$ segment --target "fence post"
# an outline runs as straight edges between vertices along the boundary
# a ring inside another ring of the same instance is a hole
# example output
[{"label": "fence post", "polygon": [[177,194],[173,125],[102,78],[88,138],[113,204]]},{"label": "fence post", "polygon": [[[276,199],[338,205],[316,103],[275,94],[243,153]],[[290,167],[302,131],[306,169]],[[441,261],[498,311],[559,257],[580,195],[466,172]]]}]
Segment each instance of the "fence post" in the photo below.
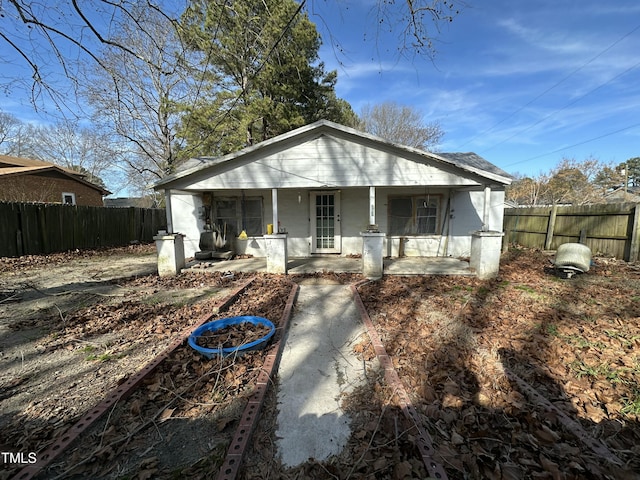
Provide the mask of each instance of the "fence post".
[{"label": "fence post", "polygon": [[547,232],[545,242],[545,250],[550,250],[553,238],[554,231],[558,206],[557,205],[553,205],[550,215]]},{"label": "fence post", "polygon": [[636,262],[638,258],[640,246],[640,204],[636,203],[634,210],[634,217],[631,235],[631,242],[630,247],[629,262]]},{"label": "fence post", "polygon": [[587,232],[585,229],[581,229],[583,230],[580,230],[579,243],[582,244],[586,245],[587,236]]},{"label": "fence post", "polygon": [[503,235],[502,248],[502,252],[504,253],[508,252],[509,247],[509,243],[511,236],[511,229],[506,229],[504,237]]}]

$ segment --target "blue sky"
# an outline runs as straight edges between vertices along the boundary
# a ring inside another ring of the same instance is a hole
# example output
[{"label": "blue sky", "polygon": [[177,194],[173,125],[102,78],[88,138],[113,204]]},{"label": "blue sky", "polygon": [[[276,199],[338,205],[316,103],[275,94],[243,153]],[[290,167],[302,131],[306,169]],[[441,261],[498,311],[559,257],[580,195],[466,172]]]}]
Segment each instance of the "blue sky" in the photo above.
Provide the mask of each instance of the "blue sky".
[{"label": "blue sky", "polygon": [[[438,121],[445,133],[440,151],[473,151],[510,173],[534,175],[549,171],[565,157],[581,161],[591,157],[615,165],[640,154],[640,2],[636,0],[618,0],[610,2],[599,0],[468,0],[452,23],[443,25],[436,39],[436,55],[433,61],[420,57],[409,59],[396,55],[397,32],[390,34],[376,30],[375,0],[307,0],[307,11],[323,36],[324,44],[320,53],[328,69],[338,69],[337,93],[359,112],[363,105],[392,101],[414,107],[423,113],[426,122]],[[33,113],[27,93],[15,87],[10,94],[0,97],[0,109],[29,121],[50,121]]]},{"label": "blue sky", "polygon": [[[509,172],[534,175],[551,170],[564,158],[582,161],[590,157],[617,164],[640,154],[640,2],[633,0],[606,2],[599,0],[469,0],[454,21],[440,29],[436,44],[437,51],[433,62],[423,58],[402,59],[389,48],[397,44],[396,36],[381,34],[376,41],[373,1],[315,0],[310,9],[310,16],[326,39],[320,53],[328,68],[339,70],[337,93],[359,111],[363,105],[391,101],[412,106],[424,113],[425,121],[438,121],[445,132],[440,151],[473,151]],[[329,43],[326,24],[341,43],[342,54]]]}]

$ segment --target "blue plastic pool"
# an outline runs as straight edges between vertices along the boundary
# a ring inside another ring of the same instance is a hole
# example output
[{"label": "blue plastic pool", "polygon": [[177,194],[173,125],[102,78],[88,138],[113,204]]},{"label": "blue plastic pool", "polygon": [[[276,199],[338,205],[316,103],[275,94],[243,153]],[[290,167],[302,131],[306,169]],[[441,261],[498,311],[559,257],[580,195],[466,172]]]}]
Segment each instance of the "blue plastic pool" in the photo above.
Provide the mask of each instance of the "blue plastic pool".
[{"label": "blue plastic pool", "polygon": [[[195,329],[189,337],[188,342],[191,347],[208,358],[219,356],[225,357],[234,354],[239,355],[248,351],[257,350],[263,348],[275,332],[275,327],[273,323],[265,318],[253,316],[236,316],[222,319],[206,323]],[[241,324],[242,323],[249,323],[255,325],[262,325],[269,328],[269,332],[263,337],[252,342],[236,346],[224,348],[206,348],[201,346],[196,343],[197,339],[205,332],[209,331],[213,332],[229,326]]]}]

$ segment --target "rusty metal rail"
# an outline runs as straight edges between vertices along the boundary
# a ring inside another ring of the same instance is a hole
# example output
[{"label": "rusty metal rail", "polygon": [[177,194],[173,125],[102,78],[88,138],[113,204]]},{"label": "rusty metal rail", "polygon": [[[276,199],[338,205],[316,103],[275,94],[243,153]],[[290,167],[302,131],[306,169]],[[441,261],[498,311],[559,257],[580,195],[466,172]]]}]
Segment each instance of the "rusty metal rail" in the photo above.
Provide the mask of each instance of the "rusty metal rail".
[{"label": "rusty metal rail", "polygon": [[196,325],[192,325],[185,329],[171,342],[167,348],[126,381],[113,390],[98,404],[88,412],[49,446],[44,452],[38,454],[36,463],[26,466],[15,476],[13,480],[28,480],[34,477],[45,467],[49,464],[69,446],[72,442],[117,402],[130,396],[146,377],[179,346],[186,340],[194,329],[205,323],[214,315],[226,309],[256,278],[252,277],[215,305],[212,312],[202,316]]},{"label": "rusty metal rail", "polygon": [[241,418],[240,423],[233,437],[222,465],[218,473],[217,480],[234,480],[237,475],[249,441],[259,419],[259,414],[264,402],[269,385],[276,374],[284,345],[284,340],[288,327],[293,307],[299,287],[294,284],[288,298],[287,302],[277,329],[277,340],[269,349],[257,381],[256,387],[249,399]]},{"label": "rusty metal rail", "polygon": [[607,448],[605,444],[592,437],[580,424],[572,419],[527,382],[505,367],[505,374],[510,381],[518,385],[518,386],[532,402],[557,415],[558,419],[563,426],[596,454],[600,457],[615,465],[621,466],[625,463],[616,456]]},{"label": "rusty metal rail", "polygon": [[432,441],[429,435],[423,427],[422,422],[405,389],[391,360],[364,305],[357,289],[359,285],[367,282],[361,282],[351,286],[352,294],[357,307],[359,309],[362,320],[367,329],[376,355],[384,372],[386,382],[392,387],[398,397],[401,408],[406,418],[413,424],[417,431],[416,444],[421,454],[425,466],[430,477],[438,479],[446,479],[448,478],[443,466],[434,460],[433,456],[435,452]]}]

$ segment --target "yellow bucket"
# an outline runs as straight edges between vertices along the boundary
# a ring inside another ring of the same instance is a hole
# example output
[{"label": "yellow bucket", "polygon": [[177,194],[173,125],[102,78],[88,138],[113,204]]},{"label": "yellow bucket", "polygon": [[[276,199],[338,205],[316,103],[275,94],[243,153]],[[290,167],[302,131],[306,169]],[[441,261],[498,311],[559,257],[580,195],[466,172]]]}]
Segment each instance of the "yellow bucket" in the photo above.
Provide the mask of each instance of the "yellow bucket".
[{"label": "yellow bucket", "polygon": [[267,234],[271,235],[272,233],[273,235],[273,224],[268,224],[267,227]]}]

